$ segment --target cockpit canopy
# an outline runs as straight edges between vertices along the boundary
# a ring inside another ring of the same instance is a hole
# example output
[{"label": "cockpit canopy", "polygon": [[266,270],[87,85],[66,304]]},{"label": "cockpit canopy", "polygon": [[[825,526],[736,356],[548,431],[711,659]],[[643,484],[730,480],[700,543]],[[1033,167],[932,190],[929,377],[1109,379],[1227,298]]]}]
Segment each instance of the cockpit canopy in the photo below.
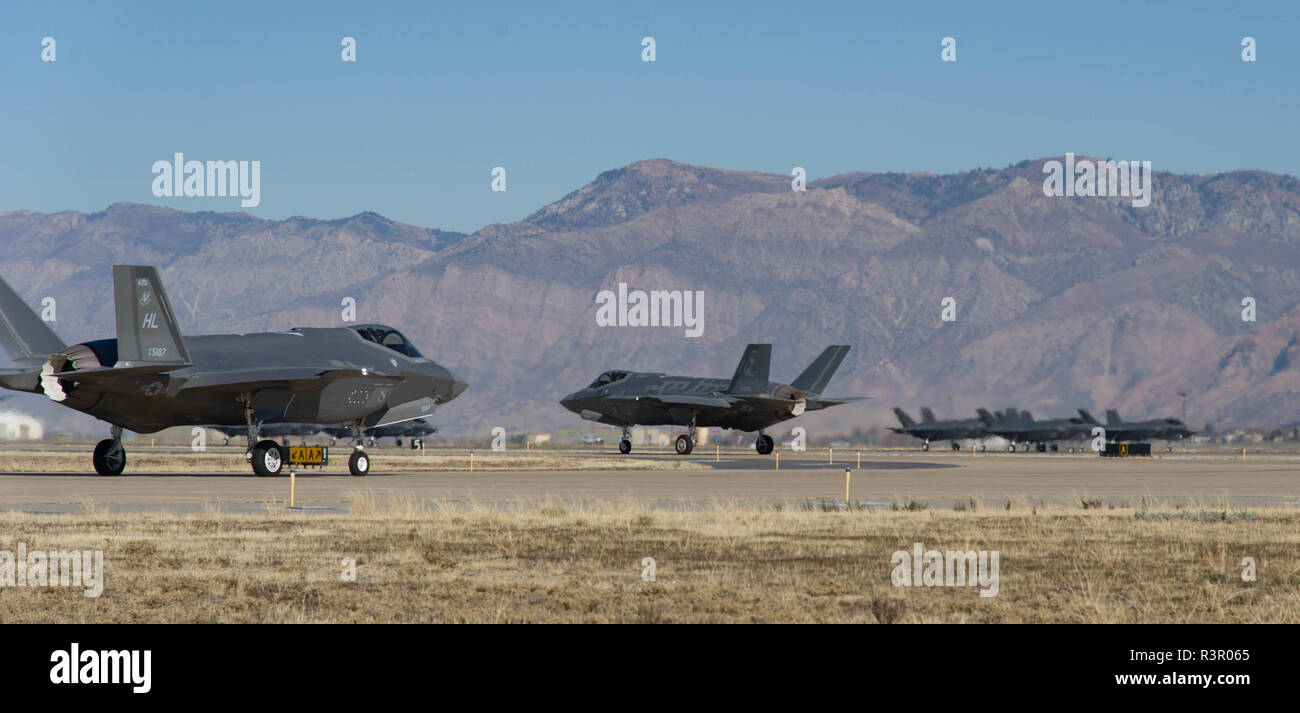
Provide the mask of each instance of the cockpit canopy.
[{"label": "cockpit canopy", "polygon": [[390,349],[411,358],[419,358],[423,356],[416,347],[397,330],[383,325],[372,325],[352,327],[353,331],[357,332],[362,338]]},{"label": "cockpit canopy", "polygon": [[595,381],[590,384],[588,388],[600,388],[621,380],[628,376],[628,372],[622,371],[606,371],[599,376]]}]

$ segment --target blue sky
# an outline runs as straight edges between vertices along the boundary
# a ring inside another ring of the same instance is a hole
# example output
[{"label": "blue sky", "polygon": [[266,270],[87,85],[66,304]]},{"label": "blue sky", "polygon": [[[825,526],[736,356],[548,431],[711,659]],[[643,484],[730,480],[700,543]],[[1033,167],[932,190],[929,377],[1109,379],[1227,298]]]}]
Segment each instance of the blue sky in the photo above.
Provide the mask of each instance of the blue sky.
[{"label": "blue sky", "polygon": [[[240,210],[238,198],[155,198],[150,166],[180,150],[191,160],[261,160],[262,205],[247,212],[273,219],[299,215],[330,219],[370,210],[417,225],[468,231],[496,222],[511,222],[587,183],[600,172],[646,158],[663,157],[695,164],[783,173],[803,165],[810,180],[851,171],[955,171],[1071,152],[1153,161],[1154,169],[1198,173],[1248,168],[1300,175],[1297,141],[1300,2],[1032,3],[532,3],[228,2],[62,2],[0,7],[0,133],[0,210],[95,211],[122,200],[191,210]],[[957,63],[940,62],[940,40],[957,38]],[[358,62],[340,61],[342,37],[356,37]],[[1243,36],[1257,38],[1258,62],[1241,62]],[[507,192],[490,191],[492,167],[507,168]],[[41,62],[41,38],[56,38],[57,62]],[[656,38],[656,62],[641,62],[643,36]]]}]

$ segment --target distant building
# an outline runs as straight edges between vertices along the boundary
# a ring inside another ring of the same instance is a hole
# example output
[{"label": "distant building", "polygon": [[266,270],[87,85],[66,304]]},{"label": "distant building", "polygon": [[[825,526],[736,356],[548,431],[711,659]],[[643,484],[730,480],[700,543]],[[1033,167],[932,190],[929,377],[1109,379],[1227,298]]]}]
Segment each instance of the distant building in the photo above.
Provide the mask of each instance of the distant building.
[{"label": "distant building", "polygon": [[24,413],[13,411],[0,411],[0,440],[38,440],[44,437],[43,427],[39,420]]}]

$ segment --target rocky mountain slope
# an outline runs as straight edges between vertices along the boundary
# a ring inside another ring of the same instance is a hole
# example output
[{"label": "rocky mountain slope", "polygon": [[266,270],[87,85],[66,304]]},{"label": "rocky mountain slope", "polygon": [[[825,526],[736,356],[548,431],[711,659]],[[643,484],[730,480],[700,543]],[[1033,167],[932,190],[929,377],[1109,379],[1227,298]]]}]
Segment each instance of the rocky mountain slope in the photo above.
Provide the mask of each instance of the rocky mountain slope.
[{"label": "rocky mountain slope", "polygon": [[[472,388],[436,417],[448,434],[484,434],[496,424],[515,432],[583,424],[555,402],[609,367],[728,377],[748,341],[773,341],[773,379],[790,380],[828,343],[855,345],[829,389],[835,395],[873,395],[875,400],[800,419],[812,436],[893,422],[887,407],[932,405],[940,415],[1015,404],[1042,416],[1071,414],[1076,407],[1119,409],[1127,416],[1179,415],[1186,392],[1188,421],[1263,424],[1296,421],[1300,398],[1300,180],[1251,170],[1199,177],[1156,172],[1151,205],[1135,209],[1127,198],[1044,197],[1042,160],[948,175],[857,173],[813,181],[805,192],[792,192],[788,176],[706,168],[655,159],[613,170],[518,223],[490,225],[469,236],[396,223],[369,212],[338,221],[266,221],[240,213],[188,212],[118,203],[101,213],[0,213],[3,277],[28,299],[57,298],[57,331],[69,341],[112,335],[110,264],[122,262],[158,264],[188,334],[341,324],[341,300],[355,297],[359,320],[397,325],[429,355],[467,376]],[[703,336],[688,339],[681,328],[597,327],[595,296],[622,281],[632,289],[703,290],[705,310]],[[1257,321],[1240,319],[1246,296],[1256,300]],[[940,320],[945,297],[956,300],[956,321]]]}]

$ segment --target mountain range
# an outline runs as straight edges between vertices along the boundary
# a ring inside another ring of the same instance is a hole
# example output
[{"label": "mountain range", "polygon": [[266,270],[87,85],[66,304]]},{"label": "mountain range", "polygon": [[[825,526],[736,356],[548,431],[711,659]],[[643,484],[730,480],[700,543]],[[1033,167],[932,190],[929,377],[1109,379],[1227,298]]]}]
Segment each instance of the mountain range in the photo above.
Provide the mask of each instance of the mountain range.
[{"label": "mountain range", "polygon": [[[1013,405],[1039,416],[1072,415],[1075,408],[1118,408],[1125,417],[1186,416],[1191,424],[1275,424],[1300,420],[1300,182],[1295,177],[1245,170],[1207,176],[1155,172],[1151,205],[1134,208],[1128,198],[1048,197],[1042,192],[1045,159],[951,174],[852,173],[817,180],[794,192],[789,175],[707,168],[653,158],[610,171],[516,223],[490,225],[470,234],[405,225],[369,212],[331,221],[299,217],[275,222],[236,212],[183,211],[119,202],[98,213],[0,212],[3,277],[32,304],[55,297],[57,331],[68,343],[113,335],[111,264],[157,264],[186,334],[341,325],[344,298],[356,299],[357,321],[395,325],[426,353],[468,379],[471,389],[434,415],[445,435],[487,437],[494,425],[515,433],[584,424],[555,403],[609,367],[728,378],[748,342],[773,342],[773,380],[790,381],[829,343],[855,346],[828,388],[829,395],[875,398],[795,420],[814,437],[893,422],[889,407],[931,405],[942,416]],[[631,289],[704,291],[703,335],[689,339],[680,327],[597,327],[596,295],[623,282]],[[61,429],[99,434],[94,421],[25,395],[5,404],[38,412]],[[1245,298],[1254,300],[1255,321],[1242,320]],[[942,319],[945,298],[952,298],[954,321]]]}]

